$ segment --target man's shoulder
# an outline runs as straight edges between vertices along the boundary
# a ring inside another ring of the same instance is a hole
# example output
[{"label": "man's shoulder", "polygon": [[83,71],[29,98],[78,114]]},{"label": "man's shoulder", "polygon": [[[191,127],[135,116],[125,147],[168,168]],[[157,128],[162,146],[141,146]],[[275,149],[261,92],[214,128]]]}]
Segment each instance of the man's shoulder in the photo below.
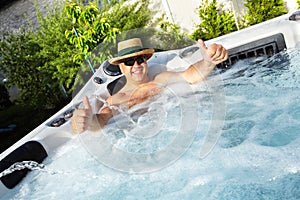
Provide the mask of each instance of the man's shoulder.
[{"label": "man's shoulder", "polygon": [[116,93],[109,97],[108,97],[106,101],[109,103],[113,103],[111,102],[114,101],[118,99],[122,99],[122,98],[126,97],[126,93],[121,91],[120,91]]}]

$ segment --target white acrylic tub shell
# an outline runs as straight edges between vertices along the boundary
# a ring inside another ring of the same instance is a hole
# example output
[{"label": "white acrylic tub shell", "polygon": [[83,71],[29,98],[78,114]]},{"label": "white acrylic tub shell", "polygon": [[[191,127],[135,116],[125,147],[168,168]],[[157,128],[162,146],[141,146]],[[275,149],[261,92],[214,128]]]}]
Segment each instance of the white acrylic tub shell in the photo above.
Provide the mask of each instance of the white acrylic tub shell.
[{"label": "white acrylic tub shell", "polygon": [[[52,127],[48,126],[49,122],[62,116],[64,112],[72,108],[80,103],[85,95],[86,96],[90,97],[91,104],[95,113],[98,111],[102,104],[96,100],[95,95],[99,95],[104,98],[108,97],[107,85],[118,77],[110,77],[104,73],[101,67],[100,67],[83,88],[74,98],[72,101],[57,113],[36,128],[5,151],[0,156],[0,161],[24,143],[28,141],[39,141],[48,153],[49,153],[75,136],[71,129],[70,118],[64,124],[59,127]],[[292,48],[299,45],[300,37],[300,21],[292,21],[288,20],[289,14],[278,18],[229,34],[207,41],[206,44],[219,43],[226,47],[229,50],[236,47],[279,33],[283,34],[287,48]],[[171,70],[176,71],[178,67],[187,67],[198,59],[203,59],[199,50],[192,55],[189,55],[186,59],[182,59],[178,56],[182,50],[175,50],[158,53],[155,53],[149,61],[149,70],[150,76],[165,70]],[[9,190],[0,182],[0,197]],[[93,78],[97,76],[104,80],[104,83],[100,85],[94,82]]]}]

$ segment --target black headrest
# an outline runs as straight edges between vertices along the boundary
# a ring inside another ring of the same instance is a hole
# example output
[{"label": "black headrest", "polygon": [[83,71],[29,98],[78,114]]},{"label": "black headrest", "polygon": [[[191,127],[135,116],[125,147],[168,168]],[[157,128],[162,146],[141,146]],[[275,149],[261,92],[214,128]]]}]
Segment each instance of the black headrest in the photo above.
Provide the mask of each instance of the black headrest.
[{"label": "black headrest", "polygon": [[111,82],[107,85],[107,88],[110,94],[111,95],[112,95],[118,92],[123,88],[127,81],[125,76],[122,76],[118,78]]},{"label": "black headrest", "polygon": [[106,60],[103,64],[103,70],[105,73],[106,74],[110,76],[117,76],[121,74],[122,74],[120,70],[118,65],[115,65],[108,62],[108,60]]}]

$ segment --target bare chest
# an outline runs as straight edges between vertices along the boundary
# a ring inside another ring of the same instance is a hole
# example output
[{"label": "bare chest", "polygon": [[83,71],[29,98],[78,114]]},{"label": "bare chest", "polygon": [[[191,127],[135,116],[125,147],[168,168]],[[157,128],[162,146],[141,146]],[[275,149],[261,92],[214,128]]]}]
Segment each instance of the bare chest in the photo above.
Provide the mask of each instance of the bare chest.
[{"label": "bare chest", "polygon": [[135,105],[142,103],[147,100],[157,95],[162,92],[162,87],[160,87],[156,84],[145,84],[141,86],[134,89],[128,90],[124,91],[126,92],[121,92],[115,95],[111,98],[111,104],[114,105],[120,106],[121,105],[130,108]]}]

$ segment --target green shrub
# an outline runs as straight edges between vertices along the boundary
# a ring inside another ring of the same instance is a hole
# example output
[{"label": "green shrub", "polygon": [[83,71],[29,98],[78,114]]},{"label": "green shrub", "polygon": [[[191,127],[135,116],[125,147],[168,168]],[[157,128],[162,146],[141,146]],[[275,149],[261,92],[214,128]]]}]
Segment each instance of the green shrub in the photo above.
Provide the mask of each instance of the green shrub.
[{"label": "green shrub", "polygon": [[57,91],[56,98],[62,97],[62,87],[66,94],[64,95],[71,95],[73,88],[74,80],[79,68],[81,63],[75,63],[71,57],[79,51],[74,45],[73,46],[65,36],[65,30],[73,26],[70,19],[66,17],[66,12],[62,9],[59,8],[64,6],[61,5],[51,10],[48,11],[48,15],[44,16],[41,12],[38,12],[39,26],[35,35],[34,35],[36,43],[39,45],[40,49],[36,54],[39,59],[43,61],[41,65],[37,69],[48,76],[47,77],[51,78],[51,87]]},{"label": "green shrub", "polygon": [[102,12],[105,18],[109,19],[111,23],[114,28],[118,28],[121,32],[128,30],[140,28],[144,27],[150,24],[151,23],[152,15],[154,12],[149,9],[149,0],[136,0],[135,2],[129,3],[129,1],[123,0],[120,1],[116,3],[108,9],[102,9],[101,13]]},{"label": "green shrub", "polygon": [[160,44],[157,45],[158,50],[166,50],[177,49],[185,47],[189,45],[191,45],[195,42],[190,38],[189,38],[187,33],[181,31],[179,26],[166,20],[166,18],[164,14],[162,17],[158,18],[157,22],[159,28],[155,34],[157,35],[157,38],[159,38]]},{"label": "green shrub", "polygon": [[81,64],[87,57],[89,52],[90,52],[101,43],[106,40],[110,40],[111,38],[115,38],[116,34],[119,30],[111,26],[110,20],[102,15],[96,4],[90,2],[88,6],[84,6],[75,2],[71,2],[66,4],[65,9],[66,12],[72,21],[72,28],[65,31],[65,35],[68,40],[72,44],[78,49],[78,53],[74,55],[73,60],[77,63]]},{"label": "green shrub", "polygon": [[285,7],[284,6],[284,1],[282,0],[247,0],[245,4],[245,7],[247,7],[247,11],[245,16],[244,17],[245,22],[245,26],[249,26],[260,23],[267,20],[280,16],[287,13],[287,11]]},{"label": "green shrub", "polygon": [[77,50],[64,36],[64,31],[72,25],[70,20],[66,18],[66,14],[58,8],[62,6],[58,4],[53,10],[48,9],[48,14],[44,16],[37,7],[37,16],[39,24],[38,28],[32,27],[35,31],[29,30],[21,30],[18,34],[9,33],[5,33],[0,43],[0,53],[1,57],[0,64],[0,70],[5,73],[9,81],[7,86],[16,85],[20,91],[20,97],[16,103],[29,104],[33,106],[47,108],[60,107],[68,101],[62,93],[62,87],[70,94],[75,75],[80,66],[73,62],[72,57]]},{"label": "green shrub", "polygon": [[20,98],[24,104],[29,103],[36,106],[41,98],[47,96],[47,94],[43,94],[45,88],[47,84],[44,80],[45,75],[40,72],[37,68],[42,61],[35,56],[36,52],[40,50],[40,48],[33,40],[33,32],[29,33],[22,31],[19,34],[5,33],[0,43],[0,51],[1,57],[0,70],[5,73],[8,79],[8,86],[15,85],[19,88],[20,92]]},{"label": "green shrub", "polygon": [[217,0],[212,0],[210,4],[207,0],[202,0],[201,5],[198,9],[198,11],[201,22],[197,27],[195,31],[192,33],[191,37],[195,40],[201,39],[206,40],[220,36],[237,30],[237,26],[236,26],[234,18],[234,14],[230,11],[226,10],[228,11],[223,10],[223,5],[221,4],[218,8],[217,4]]}]

